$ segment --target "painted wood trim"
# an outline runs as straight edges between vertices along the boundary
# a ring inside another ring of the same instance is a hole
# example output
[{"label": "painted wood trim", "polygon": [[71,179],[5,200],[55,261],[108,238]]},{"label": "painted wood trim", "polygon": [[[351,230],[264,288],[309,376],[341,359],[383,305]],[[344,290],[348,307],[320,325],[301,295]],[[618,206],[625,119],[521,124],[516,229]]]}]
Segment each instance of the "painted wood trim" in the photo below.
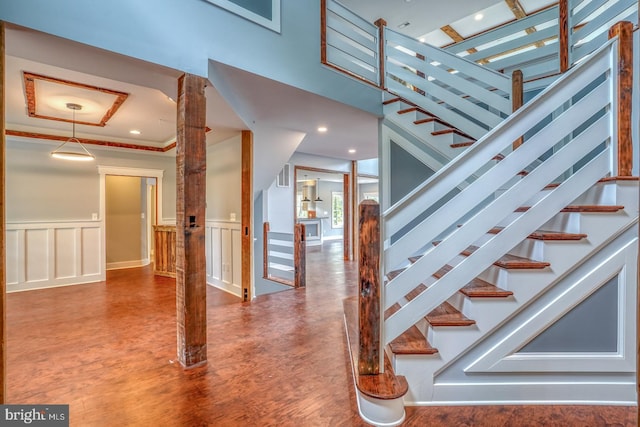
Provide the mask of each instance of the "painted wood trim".
[{"label": "painted wood trim", "polygon": [[615,24],[609,31],[609,38],[618,37],[618,50],[617,55],[618,63],[616,64],[617,78],[617,137],[618,135],[617,147],[618,155],[617,176],[632,176],[633,158],[632,129],[631,121],[632,112],[633,68],[633,23],[626,21]]},{"label": "painted wood trim", "polygon": [[192,367],[205,363],[207,359],[206,312],[206,267],[205,244],[206,160],[206,146],[205,125],[206,117],[205,78],[185,73],[178,80],[177,125],[176,169],[176,292],[177,322],[177,357],[183,367]]},{"label": "painted wood trim", "polygon": [[[144,151],[159,152],[166,152],[175,147],[175,142],[165,147],[158,147],[143,145],[139,145],[112,141],[83,138],[77,138],[82,144],[89,145],[94,145],[106,147],[129,149]],[[68,136],[64,136],[31,132],[19,131],[9,129],[5,131],[7,136],[35,139],[57,141],[63,142],[69,140]]]},{"label": "painted wood trim", "polygon": [[241,269],[242,281],[242,295],[243,301],[251,301],[254,293],[253,286],[253,218],[253,163],[254,153],[253,132],[249,130],[242,131],[241,187],[242,191],[241,200],[241,209],[242,263]]},{"label": "painted wood trim", "polygon": [[4,21],[0,21],[0,300],[0,397],[0,404],[6,404],[6,344],[7,340],[6,321],[6,218],[5,191],[5,155],[6,151],[5,120],[6,113],[5,108],[5,95],[6,67],[5,58],[6,54],[5,49],[5,25]]},{"label": "painted wood trim", "polygon": [[380,329],[380,229],[380,206],[375,201],[365,200],[360,204],[359,237],[359,323],[358,374],[363,375],[374,375],[380,373],[380,354],[381,350]]}]

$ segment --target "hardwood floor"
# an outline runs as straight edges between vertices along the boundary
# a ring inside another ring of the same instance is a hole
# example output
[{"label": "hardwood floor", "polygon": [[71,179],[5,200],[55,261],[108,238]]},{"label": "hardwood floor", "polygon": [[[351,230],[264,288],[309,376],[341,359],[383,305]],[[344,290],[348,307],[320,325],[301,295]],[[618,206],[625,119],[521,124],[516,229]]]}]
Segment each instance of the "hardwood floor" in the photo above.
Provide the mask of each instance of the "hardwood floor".
[{"label": "hardwood floor", "polygon": [[[365,426],[357,412],[344,332],[342,299],[357,293],[356,264],[342,262],[342,246],[337,242],[307,249],[307,287],[259,297],[251,303],[241,303],[237,298],[211,287],[207,287],[208,363],[204,366],[184,371],[176,361],[175,279],[153,276],[150,268],[110,271],[107,282],[9,294],[7,298],[8,346],[8,403],[37,404],[70,404],[71,426]],[[407,426],[635,426],[636,408],[608,407],[479,406],[475,407],[407,408]]]}]

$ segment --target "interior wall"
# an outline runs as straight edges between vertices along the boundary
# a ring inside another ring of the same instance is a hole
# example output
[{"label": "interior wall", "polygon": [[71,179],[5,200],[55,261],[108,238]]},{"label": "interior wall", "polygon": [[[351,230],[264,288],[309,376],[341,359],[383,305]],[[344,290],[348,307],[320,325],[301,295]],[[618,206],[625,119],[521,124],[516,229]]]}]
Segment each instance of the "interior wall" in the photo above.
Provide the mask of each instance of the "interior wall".
[{"label": "interior wall", "polygon": [[241,200],[242,164],[242,153],[241,134],[227,140],[208,147],[207,152],[207,204],[206,217],[211,220],[240,221],[242,204]]},{"label": "interior wall", "polygon": [[105,202],[106,252],[107,268],[116,268],[126,266],[130,263],[135,263],[139,265],[144,258],[143,247],[141,240],[142,230],[145,221],[141,218],[141,214],[145,209],[146,200],[142,197],[142,185],[143,181],[140,177],[118,176],[106,176],[105,183],[106,189]]},{"label": "interior wall", "polygon": [[57,145],[56,143],[38,142],[30,142],[20,139],[7,137],[6,156],[6,209],[8,222],[32,222],[93,220],[93,214],[99,214],[99,174],[96,165],[152,169],[164,170],[162,200],[163,218],[159,218],[159,223],[175,223],[176,173],[175,158],[170,154],[141,153],[130,150],[108,151],[88,147],[91,152],[96,155],[96,161],[88,163],[63,161],[51,158],[49,154]]}]

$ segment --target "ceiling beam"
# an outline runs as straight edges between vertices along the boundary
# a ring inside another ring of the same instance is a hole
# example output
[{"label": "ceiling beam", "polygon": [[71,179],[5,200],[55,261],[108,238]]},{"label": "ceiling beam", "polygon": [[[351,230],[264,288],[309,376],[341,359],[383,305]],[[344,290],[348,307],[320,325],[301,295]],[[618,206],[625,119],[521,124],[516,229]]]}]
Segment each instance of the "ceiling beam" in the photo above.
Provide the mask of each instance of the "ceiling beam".
[{"label": "ceiling beam", "polygon": [[[82,144],[89,145],[95,145],[107,147],[130,149],[136,150],[158,152],[165,152],[170,150],[176,146],[176,143],[174,142],[164,147],[158,147],[132,144],[112,141],[81,138],[77,138]],[[69,136],[64,136],[20,131],[7,129],[4,135],[25,138],[47,140],[64,142],[68,140]]]},{"label": "ceiling beam", "polygon": [[[520,4],[519,0],[504,0],[507,5],[517,20],[522,19],[528,16],[522,5]],[[526,34],[531,34],[537,31],[534,27],[530,27],[525,29]],[[543,47],[544,43],[541,41],[535,43],[535,47]]]}]

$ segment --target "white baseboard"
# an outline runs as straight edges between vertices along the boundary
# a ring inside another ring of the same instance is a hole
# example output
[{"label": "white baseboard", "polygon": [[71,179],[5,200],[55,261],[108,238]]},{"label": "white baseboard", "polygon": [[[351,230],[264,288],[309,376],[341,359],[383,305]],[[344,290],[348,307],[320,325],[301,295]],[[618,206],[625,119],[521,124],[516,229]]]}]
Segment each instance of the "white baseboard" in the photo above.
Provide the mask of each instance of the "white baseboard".
[{"label": "white baseboard", "polygon": [[132,268],[145,266],[150,264],[150,259],[143,259],[141,260],[126,261],[107,263],[106,266],[106,270],[112,270]]}]

